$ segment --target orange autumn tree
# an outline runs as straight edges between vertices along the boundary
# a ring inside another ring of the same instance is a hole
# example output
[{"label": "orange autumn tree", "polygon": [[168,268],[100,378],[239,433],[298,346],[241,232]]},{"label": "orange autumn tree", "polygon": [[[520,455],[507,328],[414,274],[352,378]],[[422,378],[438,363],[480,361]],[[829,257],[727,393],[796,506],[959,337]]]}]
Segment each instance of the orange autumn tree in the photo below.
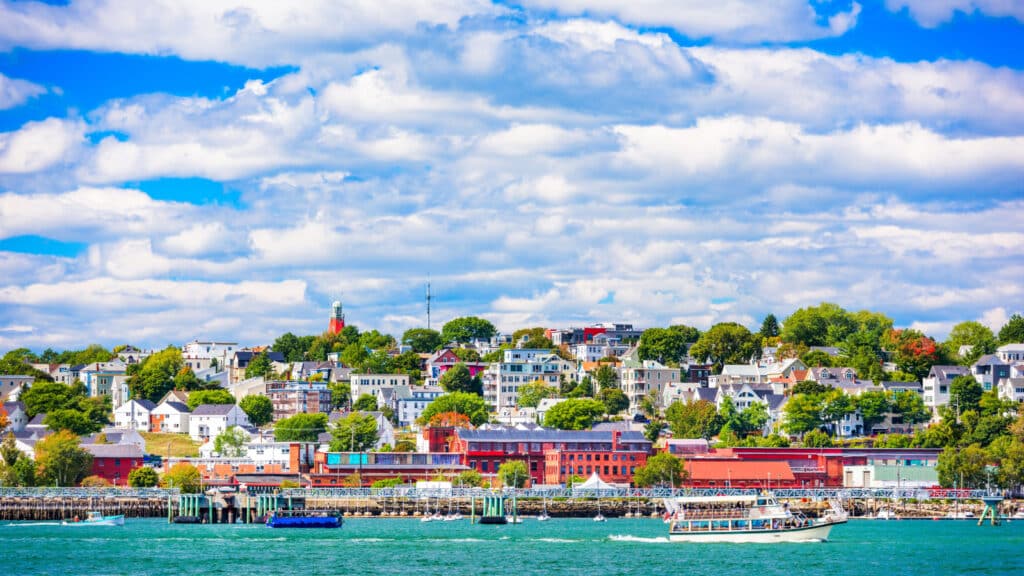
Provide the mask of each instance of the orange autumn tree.
[{"label": "orange autumn tree", "polygon": [[5,410],[1,404],[0,407],[0,430],[3,430],[7,428],[9,424],[9,419],[7,414]]},{"label": "orange autumn tree", "polygon": [[457,412],[443,412],[434,415],[428,422],[428,425],[432,427],[451,427],[472,429],[473,426],[468,416]]}]

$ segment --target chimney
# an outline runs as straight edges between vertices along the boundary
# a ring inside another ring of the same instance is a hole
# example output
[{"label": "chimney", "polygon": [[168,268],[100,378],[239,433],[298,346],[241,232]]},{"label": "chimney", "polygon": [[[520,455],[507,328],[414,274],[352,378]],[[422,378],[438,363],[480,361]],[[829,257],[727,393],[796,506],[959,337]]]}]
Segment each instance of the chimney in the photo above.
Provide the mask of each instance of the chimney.
[{"label": "chimney", "polygon": [[619,440],[621,435],[621,431],[615,430],[612,433],[612,451],[618,452],[619,448]]}]

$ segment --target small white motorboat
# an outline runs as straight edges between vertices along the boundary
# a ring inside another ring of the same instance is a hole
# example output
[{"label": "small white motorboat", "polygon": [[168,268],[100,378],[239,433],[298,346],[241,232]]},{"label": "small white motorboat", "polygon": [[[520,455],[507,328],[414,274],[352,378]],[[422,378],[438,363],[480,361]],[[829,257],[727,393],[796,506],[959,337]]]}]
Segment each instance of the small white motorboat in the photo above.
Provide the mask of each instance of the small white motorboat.
[{"label": "small white motorboat", "polygon": [[118,515],[104,516],[101,512],[95,511],[89,511],[85,519],[79,519],[77,516],[73,519],[69,521],[63,521],[61,525],[78,527],[85,526],[124,526],[124,515]]},{"label": "small white motorboat", "polygon": [[605,522],[606,518],[600,513],[598,513],[593,519],[594,522]]}]

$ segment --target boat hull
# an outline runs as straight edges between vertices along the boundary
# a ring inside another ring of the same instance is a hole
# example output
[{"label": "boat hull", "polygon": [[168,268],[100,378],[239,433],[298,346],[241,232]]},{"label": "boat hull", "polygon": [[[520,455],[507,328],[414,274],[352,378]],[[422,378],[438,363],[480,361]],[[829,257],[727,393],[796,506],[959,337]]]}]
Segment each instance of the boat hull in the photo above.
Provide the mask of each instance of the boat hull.
[{"label": "boat hull", "polygon": [[343,523],[342,518],[333,516],[313,517],[300,517],[274,517],[268,520],[266,525],[271,528],[340,528]]},{"label": "boat hull", "polygon": [[828,537],[833,526],[845,522],[830,522],[806,527],[778,530],[763,530],[728,532],[706,532],[674,533],[669,535],[669,540],[673,542],[737,543],[765,543],[827,541]]},{"label": "boat hull", "polygon": [[91,520],[86,520],[75,522],[64,521],[61,525],[74,527],[97,526],[124,526],[124,515],[118,515],[116,516],[106,516],[101,519]]}]

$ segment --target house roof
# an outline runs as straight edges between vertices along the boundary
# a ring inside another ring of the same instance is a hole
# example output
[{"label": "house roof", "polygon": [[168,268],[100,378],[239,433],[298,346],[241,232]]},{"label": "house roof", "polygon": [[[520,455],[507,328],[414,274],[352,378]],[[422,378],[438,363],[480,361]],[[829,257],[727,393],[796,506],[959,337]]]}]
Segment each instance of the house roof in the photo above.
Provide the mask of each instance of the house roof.
[{"label": "house roof", "polygon": [[935,378],[943,382],[947,382],[959,376],[967,375],[970,373],[967,367],[956,365],[933,365],[929,372],[929,376]]},{"label": "house roof", "polygon": [[[235,358],[239,367],[245,367],[252,359],[252,358],[262,352],[250,351],[235,351]],[[265,353],[270,361],[272,362],[285,363],[285,356],[280,352],[270,351],[266,351]]]},{"label": "house roof", "polygon": [[100,458],[142,458],[143,452],[141,448],[134,444],[86,444],[81,447],[89,452],[95,457]]},{"label": "house roof", "polygon": [[192,411],[192,415],[197,416],[224,416],[230,413],[232,409],[237,405],[233,404],[204,404],[198,406]]},{"label": "house roof", "polygon": [[156,407],[155,403],[147,399],[134,399],[130,401],[141,406],[147,410],[152,411]]},{"label": "house roof", "polygon": [[21,410],[19,411],[26,412],[26,408],[24,403],[20,401],[15,401],[13,402],[4,402],[3,407],[4,411],[8,414],[10,414],[16,410]]},{"label": "house roof", "polygon": [[40,413],[35,416],[29,421],[28,426],[46,426],[43,422],[46,416],[46,413]]},{"label": "house roof", "polygon": [[696,389],[697,395],[697,399],[702,400],[713,402],[715,401],[717,393],[717,389],[705,387],[701,387]]},{"label": "house roof", "polygon": [[185,403],[174,401],[167,401],[162,404],[174,409],[180,413],[189,413],[190,411]]},{"label": "house roof", "polygon": [[769,478],[773,481],[786,481],[795,479],[789,464],[785,462],[765,460],[761,461],[730,459],[718,459],[690,458],[685,461],[685,466],[691,480],[700,481],[727,481],[766,482]]},{"label": "house roof", "polygon": [[993,354],[988,354],[979,358],[975,363],[975,365],[1007,365],[1002,359],[997,356]]}]

